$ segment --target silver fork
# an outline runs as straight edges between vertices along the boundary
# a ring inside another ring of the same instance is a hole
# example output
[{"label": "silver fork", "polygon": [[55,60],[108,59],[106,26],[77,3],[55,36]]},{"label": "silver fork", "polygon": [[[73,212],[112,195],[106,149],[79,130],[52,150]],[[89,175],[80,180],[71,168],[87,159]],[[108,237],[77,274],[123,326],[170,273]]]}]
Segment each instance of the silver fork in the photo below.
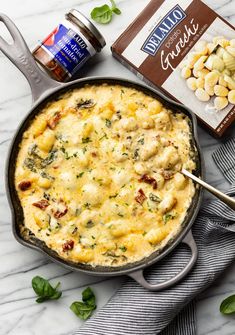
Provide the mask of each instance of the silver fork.
[{"label": "silver fork", "polygon": [[232,209],[235,210],[235,199],[225,194],[212,186],[194,175],[185,169],[182,169],[182,174],[183,174],[199,184],[211,193],[218,198]]}]

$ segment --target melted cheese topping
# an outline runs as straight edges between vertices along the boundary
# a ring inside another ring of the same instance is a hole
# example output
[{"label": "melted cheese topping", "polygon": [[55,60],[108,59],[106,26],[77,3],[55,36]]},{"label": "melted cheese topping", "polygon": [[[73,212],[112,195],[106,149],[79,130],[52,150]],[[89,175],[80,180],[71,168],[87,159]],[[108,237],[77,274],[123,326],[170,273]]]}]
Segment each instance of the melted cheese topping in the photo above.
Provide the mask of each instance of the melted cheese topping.
[{"label": "melted cheese topping", "polygon": [[194,184],[180,173],[182,166],[192,172],[195,166],[190,146],[191,136],[188,117],[181,113],[174,113],[155,99],[137,90],[116,85],[104,85],[98,86],[87,86],[69,91],[56,101],[49,103],[33,121],[29,128],[25,131],[18,155],[15,176],[15,184],[24,213],[24,224],[36,237],[45,242],[48,247],[56,251],[60,257],[71,261],[95,265],[117,266],[140,260],[161,248],[179,232],[195,191]]}]

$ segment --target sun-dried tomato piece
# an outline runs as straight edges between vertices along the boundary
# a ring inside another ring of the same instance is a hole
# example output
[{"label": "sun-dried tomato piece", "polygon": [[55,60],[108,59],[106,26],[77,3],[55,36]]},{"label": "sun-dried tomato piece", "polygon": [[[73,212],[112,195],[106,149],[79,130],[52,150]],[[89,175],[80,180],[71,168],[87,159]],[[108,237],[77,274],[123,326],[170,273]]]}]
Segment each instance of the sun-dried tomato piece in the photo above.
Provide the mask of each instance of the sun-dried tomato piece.
[{"label": "sun-dried tomato piece", "polygon": [[32,185],[31,181],[25,180],[21,181],[18,185],[19,189],[22,191],[28,190],[31,186]]},{"label": "sun-dried tomato piece", "polygon": [[144,176],[143,174],[139,180],[140,182],[144,182],[153,186],[153,189],[157,189],[157,182],[154,178],[149,176],[150,175],[144,174]]},{"label": "sun-dried tomato piece", "polygon": [[63,252],[69,251],[73,249],[74,245],[74,241],[72,240],[67,240],[62,246],[62,247]]},{"label": "sun-dried tomato piece", "polygon": [[49,202],[45,199],[41,199],[43,200],[40,200],[32,204],[32,205],[41,209],[44,210],[49,206]]},{"label": "sun-dried tomato piece", "polygon": [[92,157],[97,157],[98,156],[96,152],[91,152]]},{"label": "sun-dried tomato piece", "polygon": [[50,129],[54,130],[55,128],[62,116],[60,112],[56,112],[53,117],[50,118],[47,122],[48,125]]},{"label": "sun-dried tomato piece", "polygon": [[147,199],[147,197],[146,197],[144,192],[141,188],[140,190],[139,188],[137,196],[136,195],[135,199],[138,203],[142,205],[145,199]]},{"label": "sun-dried tomato piece", "polygon": [[62,209],[62,211],[58,209],[59,210],[56,210],[55,214],[54,212],[54,216],[57,220],[58,219],[62,217],[68,212],[68,208],[66,206],[63,211]]}]

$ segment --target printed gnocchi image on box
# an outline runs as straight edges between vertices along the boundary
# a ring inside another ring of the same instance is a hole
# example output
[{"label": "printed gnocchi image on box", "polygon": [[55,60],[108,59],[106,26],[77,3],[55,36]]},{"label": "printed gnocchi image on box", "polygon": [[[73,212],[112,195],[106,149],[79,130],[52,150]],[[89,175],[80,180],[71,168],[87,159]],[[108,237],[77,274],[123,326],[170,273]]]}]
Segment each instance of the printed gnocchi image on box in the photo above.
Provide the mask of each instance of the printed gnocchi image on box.
[{"label": "printed gnocchi image on box", "polygon": [[171,91],[178,100],[186,105],[190,106],[192,110],[214,128],[216,128],[229,112],[234,108],[235,100],[235,38],[234,31],[221,20],[217,18],[196,43],[185,57],[165,82],[163,86],[166,90]]}]

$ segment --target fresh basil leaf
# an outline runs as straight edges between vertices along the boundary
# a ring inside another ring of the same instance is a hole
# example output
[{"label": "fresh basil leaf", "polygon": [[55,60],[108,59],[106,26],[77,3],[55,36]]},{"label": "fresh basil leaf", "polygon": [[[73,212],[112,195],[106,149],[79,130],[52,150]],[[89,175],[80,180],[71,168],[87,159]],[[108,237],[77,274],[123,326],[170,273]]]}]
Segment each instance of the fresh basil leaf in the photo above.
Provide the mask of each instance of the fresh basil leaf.
[{"label": "fresh basil leaf", "polygon": [[95,305],[96,300],[95,296],[93,292],[90,287],[87,287],[82,293],[82,298],[83,302],[76,301],[71,304],[70,309],[80,318],[84,320],[85,320],[91,316],[92,312],[92,311],[96,309],[96,303]]},{"label": "fresh basil leaf", "polygon": [[114,0],[110,0],[112,6],[111,10],[112,8],[112,10],[116,15],[120,15],[121,14],[121,10],[119,8],[118,9]]},{"label": "fresh basil leaf", "polygon": [[222,302],[220,306],[220,311],[222,314],[226,314],[227,315],[235,313],[235,295],[232,295],[228,297],[224,300]]},{"label": "fresh basil leaf", "polygon": [[61,297],[62,293],[61,291],[57,291],[53,294],[54,295],[50,297],[50,300],[57,300]]},{"label": "fresh basil leaf", "polygon": [[94,306],[95,304],[95,296],[93,292],[90,287],[87,287],[82,293],[82,298],[83,302],[91,306]]},{"label": "fresh basil leaf", "polygon": [[75,314],[77,316],[81,319],[84,320],[88,319],[91,316],[92,312],[96,307],[97,306],[91,306],[85,303],[81,302],[78,302],[76,301],[71,304],[70,308]]},{"label": "fresh basil leaf", "polygon": [[32,286],[35,292],[38,296],[36,302],[40,303],[45,301],[48,300],[56,300],[60,298],[62,294],[62,292],[57,290],[57,289],[60,284],[59,282],[55,287],[52,287],[48,280],[45,279],[39,276],[37,276],[32,279]]},{"label": "fresh basil leaf", "polygon": [[37,303],[41,303],[48,300],[46,297],[40,297],[36,299],[36,301]]},{"label": "fresh basil leaf", "polygon": [[113,8],[112,10],[116,15],[120,15],[122,13],[120,9],[116,7],[117,8]]},{"label": "fresh basil leaf", "polygon": [[108,5],[106,4],[100,7],[95,7],[91,12],[91,18],[98,23],[105,24],[109,23],[111,21],[112,17],[112,11]]},{"label": "fresh basil leaf", "polygon": [[54,289],[47,280],[46,280],[41,277],[37,276],[33,278],[32,282],[32,286],[35,292],[38,296],[49,296],[54,294]]},{"label": "fresh basil leaf", "polygon": [[110,0],[111,4],[111,8],[110,6],[106,4],[102,6],[98,7],[95,7],[91,12],[91,18],[95,21],[102,24],[106,24],[110,22],[112,20],[112,16],[114,12],[116,15],[120,15],[121,14],[121,10],[119,8],[118,9],[114,0]]}]

